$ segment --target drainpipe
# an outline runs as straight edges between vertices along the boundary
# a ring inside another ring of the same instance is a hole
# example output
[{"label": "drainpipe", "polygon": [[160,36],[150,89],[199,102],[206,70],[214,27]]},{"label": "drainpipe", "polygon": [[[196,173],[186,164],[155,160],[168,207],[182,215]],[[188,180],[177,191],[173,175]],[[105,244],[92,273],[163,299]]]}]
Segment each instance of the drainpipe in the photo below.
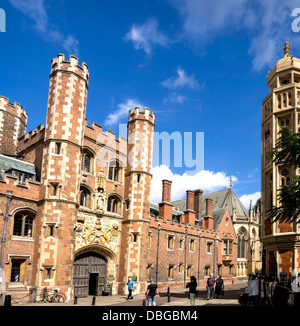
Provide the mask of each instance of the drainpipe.
[{"label": "drainpipe", "polygon": [[1,239],[1,248],[0,265],[0,269],[4,268],[3,267],[3,260],[4,250],[6,239],[7,221],[8,223],[9,217],[9,209],[10,203],[12,199],[12,196],[13,192],[9,190],[7,190],[6,195],[7,198],[6,213],[4,217],[4,229],[3,236]]},{"label": "drainpipe", "polygon": [[184,287],[186,287],[186,261],[187,245],[187,233],[188,231],[186,226],[185,239],[185,250],[184,265]]},{"label": "drainpipe", "polygon": [[201,245],[201,235],[202,235],[200,231],[199,238],[199,245],[198,260],[198,284],[200,281],[200,261]]},{"label": "drainpipe", "polygon": [[157,248],[157,252],[156,267],[156,283],[158,286],[158,275],[159,259],[159,247],[160,237],[161,223],[158,223],[158,233]]},{"label": "drainpipe", "polygon": [[215,258],[216,252],[215,254],[216,248],[216,234],[214,237],[214,245],[213,260],[213,277],[215,277]]}]

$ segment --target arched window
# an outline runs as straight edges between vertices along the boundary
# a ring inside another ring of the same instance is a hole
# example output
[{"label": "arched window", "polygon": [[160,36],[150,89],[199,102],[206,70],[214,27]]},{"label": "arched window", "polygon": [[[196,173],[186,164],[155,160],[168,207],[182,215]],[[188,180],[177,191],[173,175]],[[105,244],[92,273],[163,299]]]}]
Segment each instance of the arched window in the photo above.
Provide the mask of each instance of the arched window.
[{"label": "arched window", "polygon": [[241,230],[238,235],[238,249],[237,258],[245,258],[245,235],[243,231]]},{"label": "arched window", "polygon": [[278,95],[278,107],[280,110],[281,106],[281,95]]},{"label": "arched window", "polygon": [[110,212],[114,213],[121,214],[121,206],[122,202],[120,198],[118,196],[114,195],[108,197],[107,202],[107,211]]},{"label": "arched window", "polygon": [[18,236],[28,237],[32,237],[33,235],[33,230],[34,218],[33,214],[25,212],[18,212],[14,217],[13,235]]},{"label": "arched window", "polygon": [[281,186],[288,186],[290,183],[290,179],[289,175],[290,173],[288,169],[283,169],[281,172]]},{"label": "arched window", "polygon": [[109,163],[108,178],[110,180],[117,182],[122,182],[123,176],[123,169],[121,164],[118,160],[114,160]]},{"label": "arched window", "polygon": [[80,206],[82,206],[90,208],[91,206],[91,193],[89,189],[87,188],[82,186],[81,188],[80,186]]},{"label": "arched window", "polygon": [[88,149],[84,149],[84,151],[82,157],[82,170],[85,172],[89,173],[93,173],[94,158],[94,154],[90,151]]}]

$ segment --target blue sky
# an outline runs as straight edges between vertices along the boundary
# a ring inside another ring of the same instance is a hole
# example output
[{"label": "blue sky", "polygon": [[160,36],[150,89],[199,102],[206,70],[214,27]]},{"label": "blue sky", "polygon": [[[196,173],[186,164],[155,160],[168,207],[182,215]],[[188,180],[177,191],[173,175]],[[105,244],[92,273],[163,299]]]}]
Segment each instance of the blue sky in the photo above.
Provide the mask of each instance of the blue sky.
[{"label": "blue sky", "polygon": [[45,122],[51,59],[59,53],[72,54],[88,64],[90,73],[90,88],[88,96],[87,112],[88,124],[94,121],[118,134],[119,124],[126,123],[129,109],[137,106],[148,107],[156,113],[156,132],[179,132],[183,137],[186,132],[192,133],[194,142],[196,133],[204,132],[204,170],[194,170],[186,166],[178,167],[161,165],[153,167],[152,200],[159,201],[161,197],[161,178],[173,179],[172,200],[183,198],[185,190],[201,188],[206,192],[229,187],[231,176],[233,180],[233,189],[247,206],[251,197],[254,201],[260,196],[260,140],[261,104],[268,91],[266,80],[267,73],[283,54],[282,50],[285,40],[292,44],[291,54],[296,56],[299,51],[299,34],[291,29],[293,19],[292,10],[300,6],[297,1],[289,0],[283,3],[278,0],[221,0],[217,1],[191,0],[112,0],[108,1],[48,0],[1,0],[0,7],[6,12],[6,33],[0,33],[1,49],[0,56],[1,64],[0,94],[8,97],[10,101],[20,103],[29,114],[28,131]]}]

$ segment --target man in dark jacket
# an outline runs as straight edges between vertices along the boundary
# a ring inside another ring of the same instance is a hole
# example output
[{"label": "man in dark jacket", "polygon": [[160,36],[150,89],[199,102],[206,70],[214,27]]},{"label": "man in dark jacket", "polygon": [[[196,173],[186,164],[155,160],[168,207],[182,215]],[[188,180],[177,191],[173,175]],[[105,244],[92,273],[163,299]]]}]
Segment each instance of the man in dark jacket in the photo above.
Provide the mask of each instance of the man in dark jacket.
[{"label": "man in dark jacket", "polygon": [[213,277],[213,273],[211,273],[209,278],[207,280],[207,300],[211,300],[213,298],[213,294],[215,283],[215,278]]},{"label": "man in dark jacket", "polygon": [[154,283],[152,279],[151,279],[147,289],[146,296],[148,296],[148,306],[151,306],[151,303],[154,306],[156,306],[156,297],[160,296],[159,295],[158,288],[157,284]]}]

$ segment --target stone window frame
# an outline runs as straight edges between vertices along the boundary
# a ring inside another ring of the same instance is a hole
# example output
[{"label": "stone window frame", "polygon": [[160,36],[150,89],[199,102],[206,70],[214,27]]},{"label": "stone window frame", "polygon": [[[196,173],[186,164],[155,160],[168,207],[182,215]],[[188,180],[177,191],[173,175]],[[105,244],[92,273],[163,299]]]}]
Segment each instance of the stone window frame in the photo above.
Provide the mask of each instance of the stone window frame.
[{"label": "stone window frame", "polygon": [[211,265],[205,265],[203,269],[203,274],[205,278],[206,276],[209,277],[211,273]]},{"label": "stone window frame", "polygon": [[179,274],[183,274],[184,272],[184,263],[178,263],[178,272]]},{"label": "stone window frame", "polygon": [[[213,252],[213,240],[207,240],[206,243],[206,253],[208,254],[212,254]],[[209,247],[209,251],[208,249]]]},{"label": "stone window frame", "polygon": [[118,194],[114,192],[108,194],[107,197],[106,204],[107,202],[106,209],[106,210],[108,213],[121,215],[123,214],[123,201],[122,197]]},{"label": "stone window frame", "polygon": [[170,251],[174,251],[175,241],[175,235],[173,234],[168,234],[167,237],[167,250]]},{"label": "stone window frame", "polygon": [[180,238],[179,241],[179,250],[184,250],[184,243],[185,239],[184,238]]},{"label": "stone window frame", "polygon": [[196,239],[192,238],[189,240],[189,252],[194,253],[195,253],[196,247]]},{"label": "stone window frame", "polygon": [[188,264],[186,268],[186,273],[187,277],[191,277],[193,274],[193,265],[192,264]]},{"label": "stone window frame", "polygon": [[[35,213],[28,209],[24,208],[25,209],[19,209],[13,213],[12,224],[12,229],[11,233],[12,237],[12,240],[24,240],[33,239],[34,234],[35,230],[35,223],[36,213]],[[16,232],[16,219],[17,216],[22,216],[20,228],[21,226],[21,234],[15,234]],[[25,236],[26,228],[26,220],[29,216],[32,220],[31,227],[29,228],[30,225],[27,224],[27,231],[31,230],[30,235],[27,235],[29,234],[28,232]]]},{"label": "stone window frame", "polygon": [[[93,192],[87,185],[83,184],[80,185],[79,200],[79,205],[82,207],[91,209],[92,208],[92,204]],[[85,197],[81,197],[83,196],[84,193],[85,195]]]},{"label": "stone window frame", "polygon": [[[84,147],[82,152],[82,156],[81,169],[84,175],[85,174],[92,174],[93,176],[95,169],[94,165],[95,163],[95,153],[88,147]],[[89,161],[87,162],[86,158],[88,158]]]},{"label": "stone window frame", "polygon": [[[113,182],[121,184],[121,185],[124,184],[124,166],[122,162],[118,159],[116,158],[109,160],[108,165],[107,180]],[[117,170],[117,175],[116,173]]]},{"label": "stone window frame", "polygon": [[167,270],[168,276],[168,280],[173,280],[175,277],[175,264],[171,264],[173,263],[169,264],[168,265]]},{"label": "stone window frame", "polygon": [[[233,254],[233,239],[227,238],[226,238],[222,240],[222,255],[225,256],[232,256]],[[225,251],[226,249],[226,253]]]},{"label": "stone window frame", "polygon": [[[15,286],[15,284],[21,284],[26,285],[25,283],[26,279],[27,267],[29,265],[31,265],[31,256],[29,255],[19,255],[9,254],[8,257],[8,261],[4,263],[9,266],[8,267],[8,271],[9,275],[8,280],[9,278],[8,288]],[[19,262],[20,264],[19,277],[18,281],[11,281],[12,273],[12,266],[14,262]]]}]

